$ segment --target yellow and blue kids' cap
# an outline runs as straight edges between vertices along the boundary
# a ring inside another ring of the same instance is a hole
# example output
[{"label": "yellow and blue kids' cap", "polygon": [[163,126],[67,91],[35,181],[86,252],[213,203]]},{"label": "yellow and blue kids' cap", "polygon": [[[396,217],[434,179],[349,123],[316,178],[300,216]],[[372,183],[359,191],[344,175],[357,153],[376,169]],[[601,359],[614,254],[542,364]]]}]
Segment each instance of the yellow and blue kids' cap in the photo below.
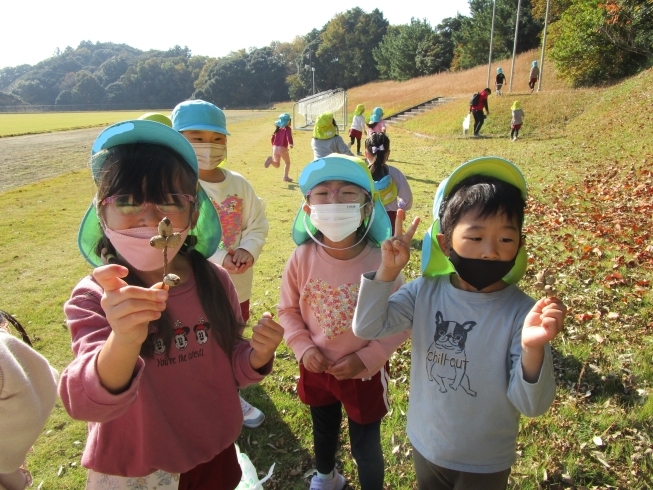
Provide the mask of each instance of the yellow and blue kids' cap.
[{"label": "yellow and blue kids' cap", "polygon": [[169,127],[172,127],[172,123],[169,117],[163,114],[150,112],[142,115],[137,119],[144,120],[149,120],[164,124]]},{"label": "yellow and blue kids' cap", "polygon": [[[189,234],[197,237],[195,249],[208,259],[215,253],[221,238],[221,225],[215,208],[204,191],[199,185],[198,174],[198,163],[194,150],[188,141],[178,132],[164,124],[148,120],[130,120],[114,124],[103,130],[92,145],[90,165],[94,181],[97,185],[99,175],[106,158],[105,150],[122,145],[137,143],[146,143],[160,145],[175,151],[194,172],[197,180],[197,208],[199,215],[197,223]],[[97,200],[94,199],[83,218],[78,234],[78,246],[84,258],[94,267],[103,265],[101,257],[96,254],[95,248],[103,233],[98,217]]]},{"label": "yellow and blue kids' cap", "polygon": [[354,115],[360,115],[364,112],[365,108],[363,104],[358,104],[355,109],[354,111]]},{"label": "yellow and blue kids' cap", "polygon": [[332,112],[327,112],[319,115],[316,121],[313,132],[313,138],[323,140],[329,139],[333,137],[337,134],[337,129],[333,122],[334,117]]},{"label": "yellow and blue kids' cap", "polygon": [[282,128],[286,127],[290,121],[290,115],[287,113],[283,113],[281,114],[280,114],[275,124],[277,127]]},{"label": "yellow and blue kids' cap", "polygon": [[[374,182],[370,172],[362,159],[343,155],[333,154],[309,163],[302,171],[297,182],[304,197],[314,187],[323,182],[334,180],[339,180],[353,183],[364,189],[371,195],[374,208],[374,217],[368,235],[376,246],[380,246],[381,242],[391,237],[391,223],[386,211],[380,200],[379,195],[374,189]],[[298,246],[307,241],[310,237],[306,230],[308,226],[313,236],[318,231],[311,223],[303,208],[303,201],[293,223],[292,236],[294,241]]]},{"label": "yellow and blue kids' cap", "polygon": [[[521,191],[522,198],[526,201],[527,197],[527,187],[526,182],[520,170],[512,163],[498,157],[482,157],[467,162],[455,169],[449,177],[441,182],[436,191],[433,208],[434,222],[425,235],[422,246],[421,272],[424,277],[431,277],[442,275],[446,275],[456,272],[448,258],[442,251],[437,240],[437,235],[441,233],[440,222],[440,210],[443,202],[454,186],[466,178],[475,175],[485,175],[499,179],[515,186]],[[508,284],[517,283],[523,276],[527,266],[527,259],[524,246],[521,246],[518,252],[515,264],[508,274],[502,280]]]},{"label": "yellow and blue kids' cap", "polygon": [[374,108],[370,117],[370,123],[377,123],[382,120],[383,116],[383,111],[381,107],[377,107],[375,108]]},{"label": "yellow and blue kids' cap", "polygon": [[175,107],[172,112],[171,117],[173,129],[179,132],[189,130],[203,130],[216,132],[226,135],[230,135],[226,128],[226,118],[224,112],[212,103],[201,100],[191,100],[182,102]]},{"label": "yellow and blue kids' cap", "polygon": [[512,111],[522,109],[522,107],[520,101],[516,101],[512,104],[511,109]]}]

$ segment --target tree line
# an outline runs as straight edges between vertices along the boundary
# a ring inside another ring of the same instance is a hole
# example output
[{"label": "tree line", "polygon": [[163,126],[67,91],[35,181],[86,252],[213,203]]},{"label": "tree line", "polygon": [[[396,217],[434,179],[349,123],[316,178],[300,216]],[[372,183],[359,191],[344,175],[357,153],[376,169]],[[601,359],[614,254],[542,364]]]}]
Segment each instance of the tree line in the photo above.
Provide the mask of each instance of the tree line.
[{"label": "tree line", "polygon": [[[493,0],[469,0],[470,14],[447,18],[434,27],[427,20],[413,19],[406,25],[391,25],[378,8],[368,13],[357,7],[336,15],[323,26],[288,42],[275,41],[263,48],[242,49],[217,58],[193,55],[187,47],[176,46],[166,51],[142,51],[123,44],[82,41],[77,48],[57,49],[54,56],[33,66],[23,65],[0,69],[0,104],[14,102],[45,105],[96,104],[156,104],[170,106],[191,97],[209,100],[222,107],[257,106],[280,100],[297,100],[312,93],[335,88],[349,88],[380,79],[401,80],[451,70],[462,70],[486,63],[489,50]],[[653,0],[550,0],[547,52],[561,76],[573,86],[587,86],[630,75],[651,65],[653,54]],[[517,53],[540,46],[547,0],[521,0]],[[512,54],[518,0],[497,0],[493,46],[494,59],[508,58]]]}]

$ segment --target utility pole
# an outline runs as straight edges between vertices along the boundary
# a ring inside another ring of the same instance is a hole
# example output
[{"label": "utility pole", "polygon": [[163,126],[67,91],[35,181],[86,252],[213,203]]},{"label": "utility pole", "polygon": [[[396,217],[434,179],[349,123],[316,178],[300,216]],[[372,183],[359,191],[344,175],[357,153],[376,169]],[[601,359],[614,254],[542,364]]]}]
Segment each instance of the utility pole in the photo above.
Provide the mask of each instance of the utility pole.
[{"label": "utility pole", "polygon": [[518,32],[519,23],[520,15],[520,8],[521,0],[518,0],[518,4],[515,29],[514,40],[511,68],[510,79],[509,91],[511,94],[512,90],[515,60],[517,46]]},{"label": "utility pole", "polygon": [[492,56],[493,38],[495,18],[496,6],[496,0],[494,0],[493,5],[492,17],[491,34],[489,52],[489,60],[488,67],[487,82],[486,87],[490,87],[490,76],[492,60]]},{"label": "utility pole", "polygon": [[543,74],[543,69],[546,41],[548,22],[549,11],[550,5],[550,0],[547,0],[547,3],[545,17],[544,33],[543,35],[541,56],[540,65],[540,70],[538,84],[538,92],[541,91],[541,87]]},{"label": "utility pole", "polygon": [[314,96],[315,94],[315,68],[313,67],[311,67],[312,71],[312,80],[313,89],[312,91]]}]

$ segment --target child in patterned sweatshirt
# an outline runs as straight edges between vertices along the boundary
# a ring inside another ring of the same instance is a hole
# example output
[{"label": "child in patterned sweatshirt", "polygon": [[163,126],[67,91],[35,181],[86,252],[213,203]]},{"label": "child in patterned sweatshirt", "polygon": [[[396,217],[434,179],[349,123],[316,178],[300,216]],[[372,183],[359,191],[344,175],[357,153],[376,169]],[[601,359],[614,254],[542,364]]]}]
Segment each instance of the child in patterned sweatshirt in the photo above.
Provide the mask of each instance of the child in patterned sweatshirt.
[{"label": "child in patterned sweatshirt", "polygon": [[[340,155],[332,155],[307,164],[299,178],[299,186],[306,199],[294,222],[293,239],[298,246],[288,261],[282,277],[281,296],[278,308],[279,322],[283,325],[285,341],[293,351],[299,363],[300,375],[297,391],[302,402],[310,406],[313,427],[314,449],[318,474],[312,480],[310,490],[341,490],[346,485],[345,478],[334,469],[343,407],[347,412],[352,454],[357,464],[361,490],[383,490],[384,465],[380,433],[381,420],[388,411],[388,358],[408,336],[408,331],[377,341],[367,341],[355,337],[352,331],[352,320],[362,271],[380,266],[381,252],[378,244],[390,236],[390,222],[377,193],[370,172],[361,160]],[[404,280],[398,276],[392,288],[397,289]]]},{"label": "child in patterned sweatshirt", "polygon": [[[222,230],[222,239],[217,250],[209,260],[224,267],[228,272],[238,295],[243,319],[246,323],[250,316],[249,308],[252,291],[254,262],[258,259],[266,240],[269,227],[265,212],[265,202],[257,196],[253,188],[241,174],[222,168],[227,158],[227,137],[230,133],[226,130],[226,118],[222,110],[211,103],[201,100],[192,100],[177,104],[171,115],[173,129],[178,130],[191,144],[198,159],[200,184],[209,197],[218,213]],[[263,423],[265,416],[260,410],[250,404],[241,397],[245,428],[256,428]]]}]

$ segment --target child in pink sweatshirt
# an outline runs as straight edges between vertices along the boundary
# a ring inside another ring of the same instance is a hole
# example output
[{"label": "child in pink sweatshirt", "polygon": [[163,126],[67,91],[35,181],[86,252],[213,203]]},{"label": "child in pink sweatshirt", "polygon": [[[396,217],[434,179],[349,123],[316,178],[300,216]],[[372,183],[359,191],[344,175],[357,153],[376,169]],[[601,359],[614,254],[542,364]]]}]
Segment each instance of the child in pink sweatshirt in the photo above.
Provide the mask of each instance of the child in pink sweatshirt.
[{"label": "child in pink sweatshirt", "polygon": [[[379,244],[390,236],[390,222],[377,193],[370,172],[361,160],[341,155],[332,155],[309,163],[302,172],[298,183],[306,201],[298,213],[293,226],[293,238],[298,247],[287,262],[283,275],[278,311],[286,342],[296,355],[300,370],[298,393],[302,402],[310,406],[313,425],[314,447],[318,474],[311,481],[311,489],[340,490],[346,485],[345,478],[334,468],[343,404],[348,416],[352,454],[357,464],[361,490],[383,490],[384,464],[380,435],[381,420],[388,411],[388,358],[408,336],[406,332],[380,340],[367,341],[357,338],[351,330],[361,273],[380,265],[381,255]],[[401,278],[394,284],[397,289],[403,282]]]},{"label": "child in pink sweatshirt", "polygon": [[292,130],[290,125],[291,121],[290,115],[283,112],[275,123],[275,130],[271,136],[271,143],[273,147],[273,155],[267,157],[263,167],[267,168],[271,165],[278,169],[282,158],[285,164],[283,181],[288,182],[293,181],[289,176],[290,161],[289,148],[293,148],[293,144]]},{"label": "child in pink sweatshirt", "polygon": [[[89,471],[86,488],[121,490],[144,488],[191,490],[234,490],[242,477],[234,443],[241,431],[243,415],[237,389],[262,380],[272,369],[274,351],[282,338],[282,328],[267,315],[260,319],[249,342],[241,338],[243,323],[238,296],[226,270],[207,259],[215,253],[222,234],[217,212],[198,181],[198,160],[190,143],[174,129],[146,119],[120,122],[104,130],[92,145],[91,168],[98,192],[82,222],[77,239],[81,253],[95,269],[78,283],[64,307],[75,358],[62,374],[58,392],[71,418],[88,421],[89,433],[81,462]],[[164,250],[151,244],[166,243]]]}]

